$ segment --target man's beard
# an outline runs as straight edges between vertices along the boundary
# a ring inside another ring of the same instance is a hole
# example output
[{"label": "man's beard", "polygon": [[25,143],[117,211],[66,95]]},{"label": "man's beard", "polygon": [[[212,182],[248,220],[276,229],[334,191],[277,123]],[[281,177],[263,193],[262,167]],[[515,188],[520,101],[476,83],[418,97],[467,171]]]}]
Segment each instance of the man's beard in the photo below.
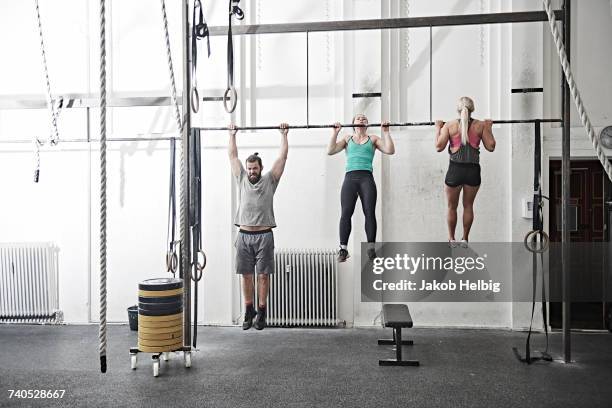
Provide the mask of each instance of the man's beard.
[{"label": "man's beard", "polygon": [[256,175],[250,176],[248,178],[250,183],[252,184],[256,184],[261,178],[261,174]]}]

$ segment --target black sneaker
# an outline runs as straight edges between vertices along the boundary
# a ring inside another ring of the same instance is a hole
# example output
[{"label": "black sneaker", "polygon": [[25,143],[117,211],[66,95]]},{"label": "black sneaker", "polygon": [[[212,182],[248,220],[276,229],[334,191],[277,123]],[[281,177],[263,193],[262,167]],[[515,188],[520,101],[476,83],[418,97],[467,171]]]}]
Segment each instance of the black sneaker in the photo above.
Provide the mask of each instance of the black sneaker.
[{"label": "black sneaker", "polygon": [[367,251],[367,255],[369,260],[373,260],[377,257],[376,252],[374,248],[369,248]]},{"label": "black sneaker", "polygon": [[248,309],[245,313],[244,320],[243,319],[242,330],[246,330],[250,329],[253,325],[253,319],[256,315],[256,313],[254,309]]},{"label": "black sneaker", "polygon": [[348,257],[349,259],[349,254],[347,250],[342,248],[341,248],[338,253],[338,262],[345,262]]},{"label": "black sneaker", "polygon": [[257,330],[263,330],[266,326],[266,319],[265,308],[262,312],[261,308],[257,313],[254,323],[254,328]]}]

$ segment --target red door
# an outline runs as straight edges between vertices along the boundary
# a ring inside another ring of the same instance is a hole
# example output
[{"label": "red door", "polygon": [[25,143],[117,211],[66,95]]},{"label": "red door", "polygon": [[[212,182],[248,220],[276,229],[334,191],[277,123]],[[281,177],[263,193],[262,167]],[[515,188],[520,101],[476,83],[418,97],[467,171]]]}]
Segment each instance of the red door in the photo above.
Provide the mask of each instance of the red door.
[{"label": "red door", "polygon": [[[571,242],[600,242],[610,240],[607,232],[609,220],[608,207],[605,203],[610,200],[610,184],[599,161],[571,161],[569,224]],[[571,328],[590,329],[602,329],[606,327],[606,305],[602,297],[602,302],[589,302],[573,303],[571,307]],[[550,180],[549,227],[551,242],[561,242],[561,160],[550,161]],[[600,293],[602,289],[602,283],[607,275],[602,267],[582,270],[578,273],[573,272],[570,281],[572,293]],[[561,303],[550,303],[550,321],[553,328],[561,328]],[[550,275],[550,282],[551,293],[561,290],[561,284],[560,277]]]}]

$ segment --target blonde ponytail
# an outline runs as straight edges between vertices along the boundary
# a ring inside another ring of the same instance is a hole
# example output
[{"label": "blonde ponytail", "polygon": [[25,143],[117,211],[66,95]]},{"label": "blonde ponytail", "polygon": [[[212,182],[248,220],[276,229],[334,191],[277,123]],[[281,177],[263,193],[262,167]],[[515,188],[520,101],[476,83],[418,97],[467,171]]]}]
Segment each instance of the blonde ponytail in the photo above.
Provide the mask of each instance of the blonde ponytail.
[{"label": "blonde ponytail", "polygon": [[474,110],[474,103],[472,99],[468,97],[461,97],[458,102],[457,107],[457,111],[460,115],[461,144],[466,145],[469,141],[469,137],[468,133],[469,127],[469,122],[471,114]]},{"label": "blonde ponytail", "polygon": [[466,146],[469,140],[468,134],[469,124],[469,113],[468,108],[464,106],[461,110],[460,115],[460,120],[461,140],[461,144]]}]

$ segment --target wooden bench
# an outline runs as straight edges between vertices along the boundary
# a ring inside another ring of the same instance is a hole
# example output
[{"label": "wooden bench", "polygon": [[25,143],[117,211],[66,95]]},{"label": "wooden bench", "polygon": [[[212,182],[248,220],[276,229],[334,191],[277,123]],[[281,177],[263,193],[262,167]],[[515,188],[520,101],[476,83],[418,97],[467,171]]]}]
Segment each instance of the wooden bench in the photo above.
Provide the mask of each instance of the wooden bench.
[{"label": "wooden bench", "polygon": [[383,304],[382,317],[383,326],[393,328],[393,339],[378,339],[378,345],[395,345],[396,349],[396,359],[391,359],[379,360],[379,366],[419,366],[419,360],[402,360],[402,345],[413,345],[413,340],[402,340],[402,328],[413,328],[413,322],[407,305],[401,304]]}]

